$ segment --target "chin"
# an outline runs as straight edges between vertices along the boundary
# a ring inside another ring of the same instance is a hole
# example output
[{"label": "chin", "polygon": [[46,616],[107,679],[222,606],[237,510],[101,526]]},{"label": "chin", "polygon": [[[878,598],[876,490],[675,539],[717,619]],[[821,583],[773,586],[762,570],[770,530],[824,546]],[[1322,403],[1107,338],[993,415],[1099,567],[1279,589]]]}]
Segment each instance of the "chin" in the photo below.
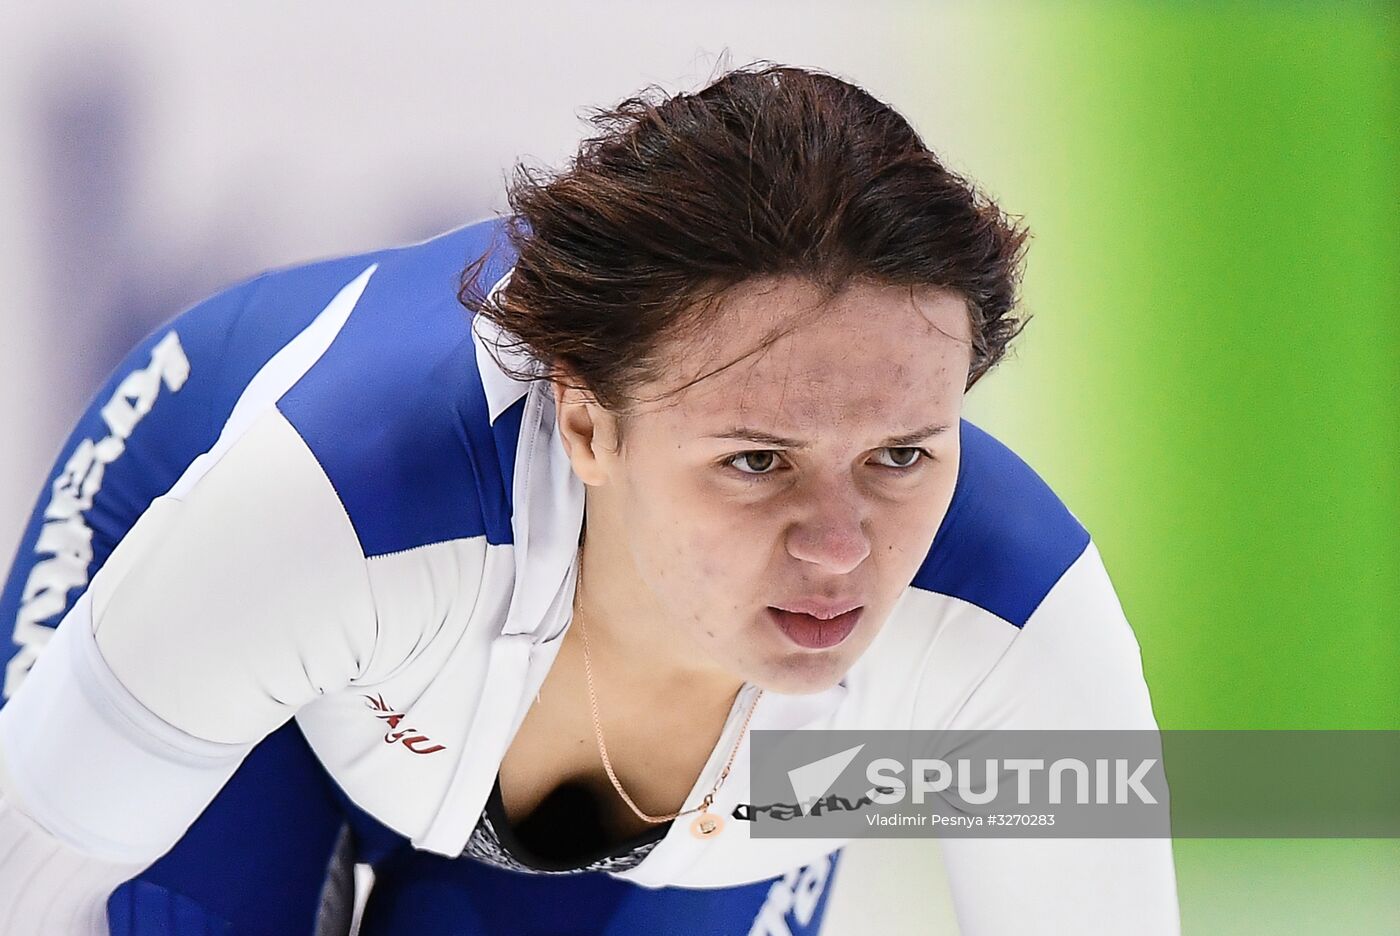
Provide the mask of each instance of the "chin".
[{"label": "chin", "polygon": [[761,676],[750,680],[765,690],[785,695],[809,695],[823,692],[833,687],[846,675],[850,667],[833,660],[819,661],[810,658],[797,660],[787,659],[774,661]]}]

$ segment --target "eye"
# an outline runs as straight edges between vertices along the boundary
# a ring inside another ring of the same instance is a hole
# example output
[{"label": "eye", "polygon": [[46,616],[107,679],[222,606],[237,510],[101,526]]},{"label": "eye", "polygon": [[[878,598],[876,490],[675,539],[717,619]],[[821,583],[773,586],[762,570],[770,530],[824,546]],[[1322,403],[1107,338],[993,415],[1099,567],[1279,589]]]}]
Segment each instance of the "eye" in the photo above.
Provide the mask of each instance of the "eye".
[{"label": "eye", "polygon": [[[780,463],[778,450],[756,450],[733,455],[723,463],[732,467],[747,478],[753,480],[776,474]],[[883,454],[889,457],[891,461],[877,461],[876,465],[899,472],[909,471],[916,467],[921,461],[932,457],[928,451],[917,447],[894,447],[879,450]]]},{"label": "eye", "polygon": [[[752,476],[761,476],[775,473],[771,470],[777,463],[777,452],[769,450],[759,450],[740,453],[728,459],[725,464],[734,466],[742,474]],[[749,468],[754,470],[746,470],[738,465],[746,461],[749,463]]]},{"label": "eye", "polygon": [[913,467],[920,461],[931,456],[926,450],[915,447],[882,448],[882,453],[892,453],[902,457],[895,458],[893,464],[882,463],[886,467],[897,469],[908,469]]}]

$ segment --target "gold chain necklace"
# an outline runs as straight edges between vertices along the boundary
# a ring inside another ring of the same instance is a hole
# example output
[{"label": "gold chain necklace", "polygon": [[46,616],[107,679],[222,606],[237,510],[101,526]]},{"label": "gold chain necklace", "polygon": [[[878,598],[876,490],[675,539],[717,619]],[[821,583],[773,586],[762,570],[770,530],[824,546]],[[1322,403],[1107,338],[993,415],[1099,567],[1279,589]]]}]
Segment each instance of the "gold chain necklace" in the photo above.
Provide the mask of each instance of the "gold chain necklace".
[{"label": "gold chain necklace", "polygon": [[583,616],[575,613],[583,637],[585,670],[594,730],[600,755],[607,774],[614,788],[623,800],[640,819],[652,823],[662,823],[692,813],[700,813],[691,825],[691,832],[696,838],[705,839],[720,834],[725,823],[721,816],[708,812],[718,791],[729,774],[763,689],[759,689],[752,702],[730,756],[714,786],[698,807],[662,816],[651,816],[641,810],[623,788],[611,764],[604,741],[591,669],[589,642]]}]

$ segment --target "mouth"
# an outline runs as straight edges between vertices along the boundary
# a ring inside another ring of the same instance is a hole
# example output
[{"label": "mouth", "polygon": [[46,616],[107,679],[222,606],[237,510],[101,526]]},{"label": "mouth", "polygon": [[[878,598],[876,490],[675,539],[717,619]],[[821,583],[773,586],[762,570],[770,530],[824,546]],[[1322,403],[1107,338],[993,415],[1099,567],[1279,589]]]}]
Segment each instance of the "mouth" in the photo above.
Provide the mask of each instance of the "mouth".
[{"label": "mouth", "polygon": [[805,613],[784,610],[770,606],[766,610],[766,614],[776,627],[792,642],[806,649],[828,649],[839,645],[853,632],[863,613],[863,607],[856,608],[828,619],[824,619]]}]

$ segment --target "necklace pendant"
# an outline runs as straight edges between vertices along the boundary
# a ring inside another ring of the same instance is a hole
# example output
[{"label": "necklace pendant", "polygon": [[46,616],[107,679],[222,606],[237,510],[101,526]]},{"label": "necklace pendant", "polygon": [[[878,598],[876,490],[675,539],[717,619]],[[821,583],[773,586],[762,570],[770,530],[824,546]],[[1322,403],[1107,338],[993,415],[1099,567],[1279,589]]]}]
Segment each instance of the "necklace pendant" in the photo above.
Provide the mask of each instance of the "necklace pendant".
[{"label": "necklace pendant", "polygon": [[715,837],[721,832],[724,826],[724,821],[721,816],[711,813],[707,810],[700,813],[691,824],[691,834],[698,839],[706,839]]}]

